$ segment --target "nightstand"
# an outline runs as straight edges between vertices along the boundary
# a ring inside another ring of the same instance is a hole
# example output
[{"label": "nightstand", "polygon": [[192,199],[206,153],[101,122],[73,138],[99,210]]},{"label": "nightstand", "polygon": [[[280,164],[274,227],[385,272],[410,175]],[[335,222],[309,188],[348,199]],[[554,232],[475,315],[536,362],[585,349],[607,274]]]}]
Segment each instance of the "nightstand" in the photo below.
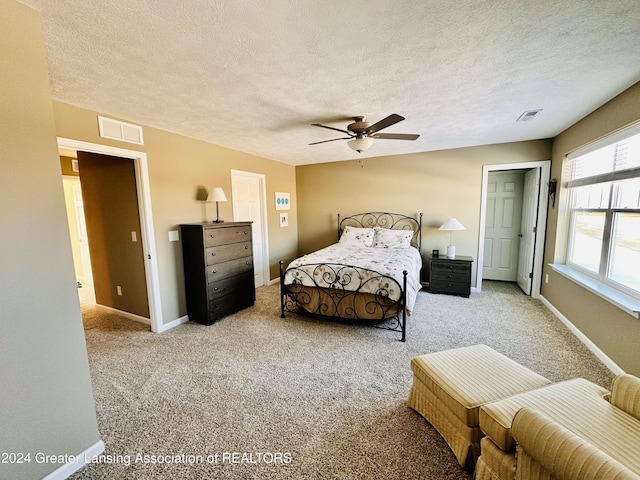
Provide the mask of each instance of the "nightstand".
[{"label": "nightstand", "polygon": [[473,261],[473,257],[463,256],[456,256],[455,258],[437,257],[430,256],[429,261],[430,277],[429,292],[469,297],[471,286],[471,268]]}]

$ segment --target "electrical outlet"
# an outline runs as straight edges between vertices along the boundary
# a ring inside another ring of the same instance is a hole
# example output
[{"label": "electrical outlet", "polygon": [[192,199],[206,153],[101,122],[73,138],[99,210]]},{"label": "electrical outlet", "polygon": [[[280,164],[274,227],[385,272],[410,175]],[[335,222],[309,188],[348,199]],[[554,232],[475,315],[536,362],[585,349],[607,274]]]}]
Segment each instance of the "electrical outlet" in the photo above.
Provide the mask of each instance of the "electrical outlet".
[{"label": "electrical outlet", "polygon": [[117,285],[119,286],[116,286],[117,295],[120,296],[122,296],[122,290],[121,286]]},{"label": "electrical outlet", "polygon": [[137,233],[136,231],[133,231],[131,232],[132,242],[137,242]]},{"label": "electrical outlet", "polygon": [[549,275],[547,274],[545,274],[545,284],[548,284],[549,280]]}]

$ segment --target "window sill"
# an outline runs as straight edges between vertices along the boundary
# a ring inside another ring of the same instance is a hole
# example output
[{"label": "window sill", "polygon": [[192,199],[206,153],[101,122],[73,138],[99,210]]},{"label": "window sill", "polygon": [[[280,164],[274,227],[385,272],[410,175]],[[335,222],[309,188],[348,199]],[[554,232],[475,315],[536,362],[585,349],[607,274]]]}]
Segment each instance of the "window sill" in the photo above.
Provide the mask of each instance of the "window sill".
[{"label": "window sill", "polygon": [[596,280],[563,264],[548,264],[552,269],[567,278],[593,293],[608,301],[636,318],[640,318],[640,300],[619,291],[610,286]]}]

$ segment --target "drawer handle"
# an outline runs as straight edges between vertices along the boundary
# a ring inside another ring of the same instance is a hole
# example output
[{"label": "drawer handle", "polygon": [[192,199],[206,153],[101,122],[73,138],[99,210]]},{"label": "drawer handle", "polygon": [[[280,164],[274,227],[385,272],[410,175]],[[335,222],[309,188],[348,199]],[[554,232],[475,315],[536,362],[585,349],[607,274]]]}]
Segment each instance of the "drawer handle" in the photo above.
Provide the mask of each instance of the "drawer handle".
[{"label": "drawer handle", "polygon": [[244,247],[246,251],[248,248],[248,246],[247,246]]},{"label": "drawer handle", "polygon": [[452,287],[452,284],[448,284],[448,287]]},{"label": "drawer handle", "polygon": [[449,269],[452,270],[453,270],[453,266],[451,265],[449,265]]},{"label": "drawer handle", "polygon": [[215,238],[215,235],[214,234],[210,234],[210,238]]},{"label": "drawer handle", "polygon": [[450,274],[449,273],[448,278],[452,278],[452,274]]},{"label": "drawer handle", "polygon": [[245,262],[246,265],[250,265],[250,262],[248,261]]},{"label": "drawer handle", "polygon": [[216,274],[214,273],[218,273],[218,271],[214,269],[212,272],[212,273]]},{"label": "drawer handle", "polygon": [[212,251],[211,256],[215,256],[216,254],[217,253],[213,252]]}]

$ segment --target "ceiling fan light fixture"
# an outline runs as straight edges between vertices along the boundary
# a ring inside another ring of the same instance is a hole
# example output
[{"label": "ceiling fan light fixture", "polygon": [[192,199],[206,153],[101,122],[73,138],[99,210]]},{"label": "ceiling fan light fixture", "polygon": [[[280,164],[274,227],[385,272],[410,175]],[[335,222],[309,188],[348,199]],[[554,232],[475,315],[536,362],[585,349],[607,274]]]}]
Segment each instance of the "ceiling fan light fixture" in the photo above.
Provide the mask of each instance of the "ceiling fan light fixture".
[{"label": "ceiling fan light fixture", "polygon": [[348,141],[347,143],[350,148],[360,153],[368,149],[373,143],[373,139],[368,137],[360,137]]}]

